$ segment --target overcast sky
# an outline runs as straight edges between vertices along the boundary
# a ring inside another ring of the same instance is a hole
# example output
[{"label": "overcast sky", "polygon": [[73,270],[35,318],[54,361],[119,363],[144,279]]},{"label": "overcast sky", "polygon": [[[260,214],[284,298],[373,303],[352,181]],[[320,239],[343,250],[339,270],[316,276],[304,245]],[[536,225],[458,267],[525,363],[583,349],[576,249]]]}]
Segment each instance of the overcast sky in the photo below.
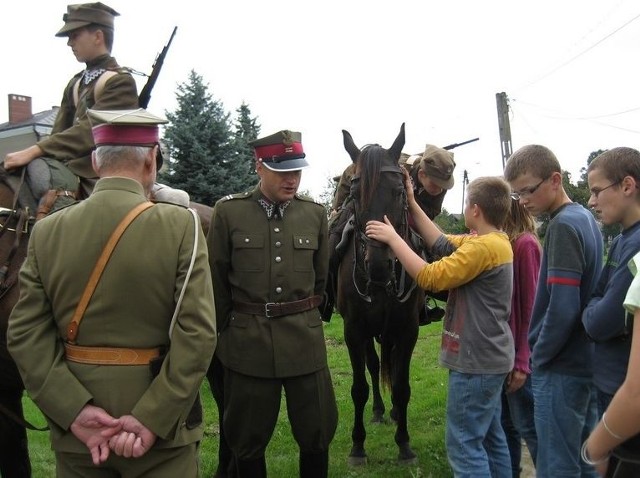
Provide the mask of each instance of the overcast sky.
[{"label": "overcast sky", "polygon": [[[389,148],[404,121],[407,135],[405,153],[419,153],[427,142],[441,146],[478,137],[479,141],[455,150],[456,184],[445,200],[445,208],[458,214],[462,205],[462,179],[465,169],[471,178],[502,173],[495,93],[506,92],[510,100],[513,149],[532,143],[545,144],[555,152],[563,166],[577,178],[591,151],[621,146],[640,148],[640,103],[638,77],[640,50],[640,4],[633,0],[444,1],[426,0],[325,0],[321,2],[285,0],[256,0],[159,2],[155,0],[107,0],[107,4],[119,11],[113,54],[121,64],[149,73],[155,56],[168,39],[174,25],[179,27],[147,109],[161,115],[174,110],[177,84],[186,82],[192,69],[203,77],[215,99],[232,113],[244,100],[259,119],[264,136],[282,129],[301,130],[304,147],[312,167],[303,173],[302,187],[318,195],[330,177],[339,174],[351,161],[342,146],[342,128],[351,132],[357,145],[375,142]],[[34,113],[60,103],[62,90],[73,73],[82,69],[62,38],[55,38],[68,2],[57,0],[5,1],[0,8],[0,37],[1,51],[0,98],[11,93],[32,96]],[[0,99],[0,123],[8,120],[7,101]],[[145,80],[138,78],[139,90]]]}]

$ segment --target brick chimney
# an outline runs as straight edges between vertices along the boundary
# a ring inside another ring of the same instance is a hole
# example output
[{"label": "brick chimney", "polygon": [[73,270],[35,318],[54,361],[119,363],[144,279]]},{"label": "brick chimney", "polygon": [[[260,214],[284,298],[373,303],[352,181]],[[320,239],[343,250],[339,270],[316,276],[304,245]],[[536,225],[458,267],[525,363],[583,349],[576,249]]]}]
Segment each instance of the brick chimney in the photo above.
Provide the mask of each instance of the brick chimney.
[{"label": "brick chimney", "polygon": [[8,97],[9,123],[14,124],[20,123],[28,120],[32,118],[32,101],[31,97],[22,95],[13,94],[9,94]]}]

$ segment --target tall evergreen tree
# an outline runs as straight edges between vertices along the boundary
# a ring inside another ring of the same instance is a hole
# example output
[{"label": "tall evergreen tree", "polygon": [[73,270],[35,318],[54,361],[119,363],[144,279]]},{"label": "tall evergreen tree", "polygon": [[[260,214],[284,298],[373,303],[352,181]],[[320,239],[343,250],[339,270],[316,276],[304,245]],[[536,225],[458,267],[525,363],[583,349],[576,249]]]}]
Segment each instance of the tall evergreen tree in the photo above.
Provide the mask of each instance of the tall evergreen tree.
[{"label": "tall evergreen tree", "polygon": [[229,115],[225,110],[221,102],[214,100],[201,76],[192,70],[187,82],[179,85],[177,95],[178,107],[176,111],[165,113],[170,122],[164,132],[164,141],[170,153],[170,160],[160,176],[160,181],[172,187],[183,189],[189,193],[193,201],[209,205],[213,205],[217,199],[231,192],[226,184],[228,177],[225,165],[233,158],[233,143]]},{"label": "tall evergreen tree", "polygon": [[258,138],[260,131],[260,126],[257,122],[257,118],[252,118],[249,106],[243,102],[241,106],[236,110],[236,118],[234,122],[235,130],[233,140],[233,158],[229,163],[225,165],[228,178],[227,184],[230,192],[239,192],[251,189],[257,182],[257,178],[254,165],[255,161],[253,149],[248,143]]}]

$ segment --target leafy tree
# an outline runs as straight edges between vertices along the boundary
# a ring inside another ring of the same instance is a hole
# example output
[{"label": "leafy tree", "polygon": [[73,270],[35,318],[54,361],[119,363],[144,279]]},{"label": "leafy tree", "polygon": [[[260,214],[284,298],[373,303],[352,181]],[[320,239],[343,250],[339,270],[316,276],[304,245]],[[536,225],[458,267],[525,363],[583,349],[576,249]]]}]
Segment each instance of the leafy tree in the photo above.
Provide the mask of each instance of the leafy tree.
[{"label": "leafy tree", "polygon": [[328,215],[331,213],[332,208],[332,204],[333,198],[335,194],[337,186],[337,182],[331,176],[327,176],[325,181],[325,185],[319,196],[316,200],[325,207]]},{"label": "leafy tree", "polygon": [[444,232],[448,234],[463,234],[469,232],[468,228],[465,226],[464,219],[462,215],[450,214],[444,207],[442,211],[438,216],[436,216],[434,221],[440,228]]},{"label": "leafy tree", "polygon": [[234,191],[229,190],[229,168],[224,166],[234,158],[229,114],[225,112],[222,103],[214,100],[201,76],[192,70],[187,82],[179,85],[177,94],[178,106],[177,111],[165,113],[170,122],[165,131],[164,140],[171,157],[166,168],[160,176],[160,180],[170,186],[186,190],[194,201],[212,205],[221,197]]}]

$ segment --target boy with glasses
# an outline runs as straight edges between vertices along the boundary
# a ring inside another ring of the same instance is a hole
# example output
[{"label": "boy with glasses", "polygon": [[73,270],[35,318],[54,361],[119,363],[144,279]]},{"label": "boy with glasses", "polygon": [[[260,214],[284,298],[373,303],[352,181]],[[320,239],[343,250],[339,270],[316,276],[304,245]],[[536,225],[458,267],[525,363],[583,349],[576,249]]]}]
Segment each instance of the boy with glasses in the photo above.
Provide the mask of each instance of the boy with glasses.
[{"label": "boy with glasses", "polygon": [[512,195],[534,216],[550,214],[551,218],[545,235],[540,275],[531,319],[529,337],[531,360],[535,423],[538,439],[536,469],[538,477],[560,477],[597,476],[593,469],[580,461],[580,446],[595,425],[596,417],[595,394],[592,387],[593,345],[586,333],[581,321],[582,312],[591,296],[601,269],[603,252],[602,237],[592,214],[584,207],[571,201],[563,188],[561,167],[556,157],[548,148],[538,145],[527,145],[515,152],[507,162],[504,174],[513,191]]},{"label": "boy with glasses", "polygon": [[614,395],[625,379],[631,346],[631,332],[623,304],[625,296],[634,276],[627,265],[640,249],[640,193],[637,188],[640,181],[640,152],[632,148],[618,147],[602,153],[590,163],[587,170],[590,193],[589,206],[594,210],[604,225],[620,224],[623,230],[613,241],[607,256],[607,260],[593,295],[581,318],[587,333],[595,341],[594,362],[594,384],[597,391],[599,417],[603,415]]}]

